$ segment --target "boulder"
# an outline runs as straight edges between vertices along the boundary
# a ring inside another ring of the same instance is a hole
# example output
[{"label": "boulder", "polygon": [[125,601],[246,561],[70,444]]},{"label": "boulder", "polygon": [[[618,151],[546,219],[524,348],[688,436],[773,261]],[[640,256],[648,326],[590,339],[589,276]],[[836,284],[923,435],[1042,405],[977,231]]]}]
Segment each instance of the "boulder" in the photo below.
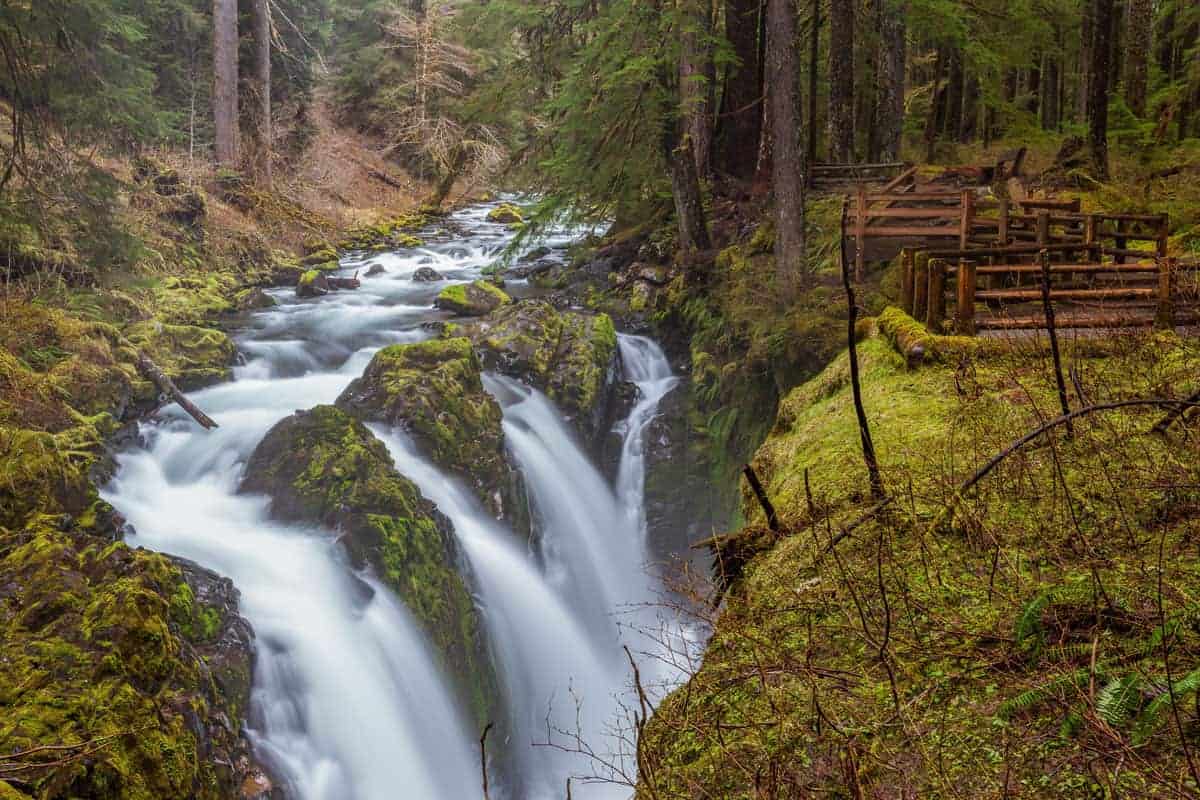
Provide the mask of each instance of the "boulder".
[{"label": "boulder", "polygon": [[298,298],[310,298],[324,296],[331,291],[327,280],[320,270],[309,270],[302,275],[297,283],[296,294]]},{"label": "boulder", "polygon": [[364,275],[367,277],[375,277],[386,273],[387,271],[385,267],[381,264],[376,263],[376,264],[371,265]]},{"label": "boulder", "polygon": [[484,319],[462,325],[462,331],[480,351],[485,365],[537,387],[548,395],[588,442],[595,443],[607,428],[612,392],[618,374],[618,352],[616,334],[612,321],[607,315],[571,311],[559,312],[546,301],[530,300],[500,308]]},{"label": "boulder", "polygon": [[431,267],[423,266],[415,271],[411,279],[415,282],[422,282],[426,283],[437,282],[444,280],[443,276]]},{"label": "boulder", "polygon": [[194,565],[83,533],[63,518],[40,517],[7,537],[0,558],[0,639],[5,643],[0,664],[0,733],[6,753],[43,747],[56,748],[104,740],[88,752],[61,750],[37,769],[20,773],[22,791],[39,798],[190,798],[212,800],[235,797],[245,778],[258,771],[248,740],[242,735],[249,710],[254,644],[252,631],[238,613],[238,595],[231,582]]},{"label": "boulder", "polygon": [[240,310],[261,310],[274,307],[278,305],[275,299],[260,288],[252,288],[237,293],[234,297],[234,306]]},{"label": "boulder", "polygon": [[450,522],[411,483],[397,472],[387,448],[358,420],[333,406],[319,406],[283,420],[269,432],[250,457],[240,491],[270,496],[272,516],[285,521],[315,523],[334,529],[357,567],[369,566],[401,598],[437,648],[445,669],[454,673],[478,723],[485,724],[496,689],[481,620],[461,571],[462,562]]},{"label": "boulder", "polygon": [[506,459],[500,407],[483,386],[481,366],[470,340],[463,338],[444,338],[416,344],[391,346],[377,353],[361,378],[354,381],[337,400],[338,407],[363,420],[387,424],[407,431],[421,448],[436,464],[463,479],[495,517],[509,521],[515,530],[525,532],[529,526],[519,476]]},{"label": "boulder", "polygon": [[519,225],[524,223],[524,217],[522,211],[516,206],[510,203],[503,203],[490,211],[487,216],[487,221],[494,223],[508,225]]},{"label": "boulder", "polygon": [[435,299],[435,307],[452,312],[460,316],[470,316],[477,317],[486,315],[500,307],[512,303],[512,299],[492,282],[478,280],[470,284],[459,284],[448,287]]}]

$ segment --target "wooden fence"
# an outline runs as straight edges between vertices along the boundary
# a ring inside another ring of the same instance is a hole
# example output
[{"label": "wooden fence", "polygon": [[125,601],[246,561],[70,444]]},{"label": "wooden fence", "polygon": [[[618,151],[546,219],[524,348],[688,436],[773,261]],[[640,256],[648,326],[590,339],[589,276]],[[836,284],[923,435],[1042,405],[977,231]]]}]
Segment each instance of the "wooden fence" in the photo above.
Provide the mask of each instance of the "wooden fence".
[{"label": "wooden fence", "polygon": [[1076,313],[1056,316],[1059,328],[1119,328],[1155,326],[1168,329],[1200,322],[1200,263],[1161,256],[1136,262],[1074,261],[1071,255],[1080,251],[1077,243],[1062,243],[1039,247],[1019,246],[959,251],[904,252],[901,302],[904,309],[934,332],[953,331],[962,335],[974,335],[981,330],[1017,330],[1045,328],[1042,265],[1024,262],[1044,249],[1052,259],[1049,269],[1050,299],[1056,306],[1068,307]]}]

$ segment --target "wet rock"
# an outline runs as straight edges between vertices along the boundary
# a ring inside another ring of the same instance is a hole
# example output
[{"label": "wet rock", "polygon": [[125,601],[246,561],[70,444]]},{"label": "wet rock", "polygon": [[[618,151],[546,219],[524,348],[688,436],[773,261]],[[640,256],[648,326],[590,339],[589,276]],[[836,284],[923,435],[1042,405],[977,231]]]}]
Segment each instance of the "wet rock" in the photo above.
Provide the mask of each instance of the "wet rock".
[{"label": "wet rock", "polygon": [[517,262],[524,264],[537,262],[543,260],[553,252],[551,248],[546,246],[540,246],[521,257]]},{"label": "wet rock", "polygon": [[260,288],[252,288],[238,293],[234,297],[234,304],[240,310],[261,310],[274,307],[278,305],[275,299]]},{"label": "wet rock", "polygon": [[229,336],[220,330],[188,325],[171,325],[152,320],[134,324],[125,329],[124,334],[129,342],[147,355],[185,392],[194,391],[229,379],[236,359],[236,348]]},{"label": "wet rock", "polygon": [[316,523],[336,531],[356,566],[369,565],[400,597],[440,652],[444,667],[455,674],[478,722],[486,722],[495,688],[481,622],[459,567],[462,563],[450,523],[414,485],[398,473],[386,448],[360,421],[333,406],[319,406],[283,420],[270,431],[250,457],[240,491],[270,496],[272,516],[286,521]]},{"label": "wet rock", "polygon": [[610,415],[612,393],[618,370],[618,355],[616,334],[611,319],[605,314],[596,315],[574,311],[558,311],[546,301],[530,300],[501,308],[482,320],[463,325],[463,335],[469,337],[479,350],[486,366],[526,382],[544,391],[589,442],[595,443],[606,428]]},{"label": "wet rock", "polygon": [[296,295],[300,298],[311,298],[324,296],[331,291],[326,277],[318,270],[310,270],[301,276],[296,288]]},{"label": "wet rock", "polygon": [[452,312],[460,316],[483,316],[501,307],[512,303],[511,298],[490,281],[478,280],[470,284],[460,284],[448,287],[435,299],[435,307]]},{"label": "wet rock", "polygon": [[509,521],[514,529],[525,533],[529,526],[520,478],[506,460],[501,411],[495,400],[483,389],[481,364],[467,338],[445,338],[416,344],[392,346],[377,353],[361,378],[354,381],[337,400],[337,406],[362,420],[386,424],[409,432],[419,446],[435,463],[463,479],[495,517]]},{"label": "wet rock", "polygon": [[441,274],[431,267],[423,266],[415,271],[412,277],[413,282],[424,283],[439,282],[445,279]]},{"label": "wet rock", "polygon": [[253,658],[253,634],[238,612],[238,596],[230,582],[194,565],[96,538],[70,525],[50,525],[44,516],[7,537],[0,561],[0,639],[5,643],[0,665],[0,731],[6,752],[107,739],[82,759],[66,756],[43,768],[22,774],[22,789],[33,796],[49,798],[189,798],[219,800],[235,796],[247,773],[260,770],[241,731],[249,703]]},{"label": "wet rock", "polygon": [[366,277],[375,277],[386,273],[387,271],[385,267],[381,264],[372,264],[365,274]]},{"label": "wet rock", "polygon": [[515,205],[508,203],[503,203],[491,211],[487,216],[487,221],[498,224],[513,225],[519,225],[524,223],[524,217],[522,211]]}]

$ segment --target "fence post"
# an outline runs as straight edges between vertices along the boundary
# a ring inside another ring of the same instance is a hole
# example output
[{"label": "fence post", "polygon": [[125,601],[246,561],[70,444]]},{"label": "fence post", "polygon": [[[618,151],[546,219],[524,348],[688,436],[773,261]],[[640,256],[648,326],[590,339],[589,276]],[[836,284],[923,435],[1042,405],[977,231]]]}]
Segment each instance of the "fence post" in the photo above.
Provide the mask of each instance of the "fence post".
[{"label": "fence post", "polygon": [[[1121,219],[1116,222],[1115,248],[1121,250],[1126,249],[1128,240],[1124,235],[1127,231],[1128,225],[1126,220]],[[1126,259],[1124,254],[1114,254],[1114,260],[1116,264],[1126,264]]]},{"label": "fence post", "polygon": [[856,282],[861,283],[865,280],[865,262],[867,215],[867,195],[865,187],[859,183],[856,193],[856,221],[855,225],[856,245],[855,278]]},{"label": "fence post", "polygon": [[966,250],[969,246],[974,218],[974,194],[969,190],[963,190],[961,194],[960,243],[959,242],[960,249]]},{"label": "fence post", "polygon": [[1156,243],[1156,254],[1158,258],[1166,258],[1168,253],[1168,248],[1170,231],[1169,216],[1165,214],[1161,215],[1158,230],[1158,237]]},{"label": "fence post", "polygon": [[1005,247],[1009,246],[1009,219],[1011,211],[1011,202],[1008,198],[1004,198],[1000,202],[998,237],[1000,246]]},{"label": "fence post", "polygon": [[928,303],[928,281],[930,260],[928,254],[923,252],[918,252],[915,257],[914,268],[914,290],[912,310],[912,317],[918,321],[925,321]]},{"label": "fence post", "polygon": [[914,289],[914,254],[912,248],[903,248],[901,255],[902,272],[901,293],[901,306],[905,312],[911,315],[913,311]]},{"label": "fence post", "polygon": [[960,260],[957,275],[956,332],[961,335],[972,336],[976,335],[975,314],[975,299],[977,275],[977,266],[975,261]]},{"label": "fence post", "polygon": [[1097,242],[1097,220],[1095,214],[1087,214],[1085,221],[1085,227],[1084,236],[1087,254],[1088,259],[1095,263],[1100,263],[1101,259]]},{"label": "fence post", "polygon": [[1156,317],[1156,327],[1167,330],[1175,330],[1175,312],[1174,297],[1176,288],[1177,268],[1177,260],[1173,258],[1157,258],[1159,282],[1158,289],[1158,301]]},{"label": "fence post", "polygon": [[1037,239],[1037,245],[1043,247],[1050,244],[1050,214],[1046,211],[1039,211],[1037,215],[1037,227],[1036,231]]},{"label": "fence post", "polygon": [[928,294],[927,303],[926,326],[931,333],[939,334],[943,333],[942,326],[946,316],[946,309],[947,305],[945,292],[947,275],[947,262],[942,259],[931,259],[928,268]]}]

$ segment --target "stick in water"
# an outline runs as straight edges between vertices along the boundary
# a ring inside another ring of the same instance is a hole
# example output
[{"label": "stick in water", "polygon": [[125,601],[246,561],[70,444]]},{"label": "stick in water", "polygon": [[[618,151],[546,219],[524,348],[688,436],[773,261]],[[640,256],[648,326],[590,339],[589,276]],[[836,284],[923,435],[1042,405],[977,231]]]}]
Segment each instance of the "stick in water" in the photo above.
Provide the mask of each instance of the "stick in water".
[{"label": "stick in water", "polygon": [[155,384],[163,394],[177,403],[205,429],[210,430],[217,428],[218,424],[196,406],[177,388],[172,380],[144,353],[139,352],[137,364],[139,371]]}]

